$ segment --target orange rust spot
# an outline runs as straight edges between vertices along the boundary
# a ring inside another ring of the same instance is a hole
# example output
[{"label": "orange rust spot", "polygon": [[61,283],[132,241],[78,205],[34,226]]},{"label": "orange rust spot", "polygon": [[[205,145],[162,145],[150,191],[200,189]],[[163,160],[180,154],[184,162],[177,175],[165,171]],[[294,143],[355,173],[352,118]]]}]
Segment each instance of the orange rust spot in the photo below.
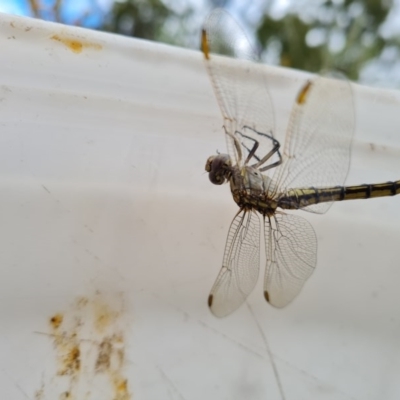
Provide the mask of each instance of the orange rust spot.
[{"label": "orange rust spot", "polygon": [[101,50],[102,46],[96,43],[92,43],[79,39],[76,38],[64,37],[56,34],[52,36],[51,35],[51,39],[59,42],[63,44],[71,50],[72,52],[77,53],[81,53],[84,47],[85,48],[92,48],[97,50]]},{"label": "orange rust spot", "polygon": [[297,97],[296,102],[301,105],[305,103],[306,100],[309,93],[309,91],[312,85],[311,81],[307,81],[307,82],[300,91]]},{"label": "orange rust spot", "polygon": [[127,392],[127,380],[125,379],[118,383],[117,387],[116,387],[118,391],[123,392]]},{"label": "orange rust spot", "polygon": [[63,315],[59,313],[50,318],[50,323],[53,328],[54,329],[58,329],[61,324],[62,324],[63,320]]},{"label": "orange rust spot", "polygon": [[129,399],[128,384],[128,383],[127,379],[119,377],[115,377],[114,380],[114,385],[116,393],[116,399],[120,399],[122,400]]},{"label": "orange rust spot", "polygon": [[60,42],[67,46],[69,49],[75,53],[79,53],[82,51],[83,45],[80,41],[66,38],[61,38],[61,37],[57,35],[54,35],[50,38],[52,39]]},{"label": "orange rust spot", "polygon": [[202,29],[201,40],[201,49],[203,53],[206,60],[209,60],[210,56],[208,39],[206,30],[204,29]]}]

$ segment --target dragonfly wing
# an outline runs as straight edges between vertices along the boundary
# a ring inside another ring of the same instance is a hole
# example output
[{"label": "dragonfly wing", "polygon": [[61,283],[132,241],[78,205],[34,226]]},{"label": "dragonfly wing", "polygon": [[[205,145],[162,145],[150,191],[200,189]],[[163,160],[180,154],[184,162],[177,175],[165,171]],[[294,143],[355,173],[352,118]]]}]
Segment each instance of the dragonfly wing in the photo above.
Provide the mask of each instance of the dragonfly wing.
[{"label": "dragonfly wing", "polygon": [[[216,9],[209,16],[204,25],[202,35],[202,49],[205,59],[205,63],[223,116],[228,150],[233,165],[243,166],[256,139],[260,145],[255,155],[255,160],[260,159],[272,149],[273,141],[265,135],[273,136],[274,126],[274,113],[272,103],[267,88],[265,72],[265,67],[254,64],[259,58],[242,29],[232,17],[225,11],[221,9]],[[233,57],[237,60],[233,62],[228,57]]]},{"label": "dragonfly wing", "polygon": [[266,300],[272,305],[279,308],[286,306],[298,295],[307,279],[310,277],[315,268],[317,260],[317,240],[316,235],[310,223],[305,219],[296,215],[277,213],[274,216],[266,217],[264,222],[265,240],[267,261],[264,284],[264,292]]},{"label": "dragonfly wing", "polygon": [[[349,169],[351,144],[355,125],[355,113],[351,85],[346,79],[336,79],[320,76],[306,84],[299,93],[290,118],[283,154],[283,164],[275,170],[274,178],[280,191],[298,187],[322,187],[343,186]],[[332,203],[327,202],[306,207],[304,210],[319,213],[327,212]]]},{"label": "dragonfly wing", "polygon": [[239,308],[253,289],[256,284],[259,273],[260,239],[260,221],[259,217],[255,211],[251,211],[241,210],[235,217],[232,222],[229,231],[223,259],[223,264],[219,274],[210,292],[208,304],[213,314],[218,317],[224,317]]}]

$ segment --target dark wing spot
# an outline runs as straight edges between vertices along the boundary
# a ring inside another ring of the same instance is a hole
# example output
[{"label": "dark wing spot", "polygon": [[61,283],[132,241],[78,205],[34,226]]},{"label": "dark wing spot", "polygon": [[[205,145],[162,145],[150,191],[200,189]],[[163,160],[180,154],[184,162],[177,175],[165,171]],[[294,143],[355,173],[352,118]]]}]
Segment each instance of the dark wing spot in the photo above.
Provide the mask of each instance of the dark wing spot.
[{"label": "dark wing spot", "polygon": [[208,305],[211,309],[213,301],[213,296],[211,293],[208,298]]},{"label": "dark wing spot", "polygon": [[210,56],[209,51],[208,38],[207,33],[204,28],[203,30],[202,28],[201,41],[201,49],[203,53],[206,60],[209,60]]},{"label": "dark wing spot", "polygon": [[308,94],[312,85],[311,81],[308,81],[303,87],[300,91],[298,95],[296,100],[297,104],[302,105],[306,102]]},{"label": "dark wing spot", "polygon": [[271,301],[270,300],[268,291],[264,291],[264,296],[267,302]]}]

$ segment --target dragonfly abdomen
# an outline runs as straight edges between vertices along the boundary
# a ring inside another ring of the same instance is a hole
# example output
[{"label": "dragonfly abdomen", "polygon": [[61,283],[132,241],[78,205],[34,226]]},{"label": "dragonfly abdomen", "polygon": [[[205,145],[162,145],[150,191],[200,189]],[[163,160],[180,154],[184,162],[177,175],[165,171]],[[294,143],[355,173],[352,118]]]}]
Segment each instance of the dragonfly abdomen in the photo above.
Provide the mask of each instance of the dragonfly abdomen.
[{"label": "dragonfly abdomen", "polygon": [[366,184],[354,186],[340,186],[328,188],[316,188],[312,187],[308,188],[291,189],[283,196],[278,201],[278,207],[285,209],[299,209],[311,205],[325,202],[349,200],[364,199],[379,197],[392,196],[396,195],[400,193],[400,181],[394,181],[377,184]]},{"label": "dragonfly abdomen", "polygon": [[355,186],[344,187],[344,198],[338,200],[364,199],[379,197],[392,196],[396,195],[400,193],[400,181],[391,181],[386,183],[374,184],[367,184]]}]

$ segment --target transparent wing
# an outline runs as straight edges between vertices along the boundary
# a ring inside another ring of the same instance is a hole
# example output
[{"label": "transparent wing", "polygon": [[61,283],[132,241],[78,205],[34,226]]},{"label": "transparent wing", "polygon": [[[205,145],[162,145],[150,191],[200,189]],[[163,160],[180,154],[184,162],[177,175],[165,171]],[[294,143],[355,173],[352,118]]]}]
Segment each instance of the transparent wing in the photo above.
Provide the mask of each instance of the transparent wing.
[{"label": "transparent wing", "polygon": [[[242,166],[246,160],[248,155],[256,139],[260,144],[255,156],[255,160],[260,159],[272,149],[273,141],[265,135],[273,136],[274,126],[274,113],[266,82],[265,67],[251,63],[259,60],[257,56],[243,31],[233,18],[225,11],[221,9],[216,9],[209,16],[204,25],[202,35],[202,49],[205,57],[205,61],[223,117],[228,150],[233,165]],[[235,57],[238,62],[232,62],[228,57]]]},{"label": "transparent wing", "polygon": [[[353,97],[350,83],[344,79],[334,79],[320,76],[306,84],[300,92],[293,107],[286,137],[283,154],[283,164],[275,169],[273,179],[276,183],[278,190],[282,192],[288,189],[299,187],[320,187],[343,186],[349,169],[351,144],[355,125],[355,118]],[[304,210],[319,213],[325,213],[333,203],[322,203],[306,207]]]},{"label": "transparent wing", "polygon": [[258,214],[253,211],[241,210],[235,217],[232,222],[229,231],[223,259],[223,264],[218,276],[210,292],[208,303],[213,314],[218,317],[223,317],[233,312],[242,304],[253,289],[256,284],[259,273],[260,235],[260,222]]},{"label": "transparent wing", "polygon": [[315,269],[317,258],[317,239],[314,231],[310,223],[305,218],[290,214],[276,213],[274,216],[265,218],[264,226],[267,261],[264,284],[264,292],[266,300],[272,305],[279,308],[286,306],[298,295],[306,281]]}]

